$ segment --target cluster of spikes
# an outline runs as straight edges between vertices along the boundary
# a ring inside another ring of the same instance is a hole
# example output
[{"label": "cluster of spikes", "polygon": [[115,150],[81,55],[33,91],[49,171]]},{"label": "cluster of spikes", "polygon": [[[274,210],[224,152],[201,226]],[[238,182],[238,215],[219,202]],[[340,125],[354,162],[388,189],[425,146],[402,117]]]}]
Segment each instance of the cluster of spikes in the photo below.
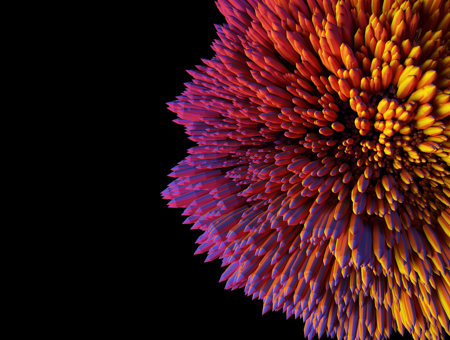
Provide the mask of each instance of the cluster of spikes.
[{"label": "cluster of spikes", "polygon": [[212,44],[215,56],[189,73],[193,78],[182,95],[167,105],[177,116],[175,122],[184,126],[189,137],[197,145],[188,150],[189,155],[171,170],[175,179],[162,194],[171,207],[184,207],[185,222],[202,231],[197,253],[208,253],[206,261],[220,258],[225,269],[221,278],[227,289],[244,288],[245,294],[263,300],[263,312],[280,310],[305,322],[304,333],[310,340],[315,334],[342,339],[386,339],[395,332],[408,332],[416,339],[442,339],[450,330],[450,58],[450,0],[217,0],[217,6],[226,19],[226,24],[216,26],[218,37]]}]

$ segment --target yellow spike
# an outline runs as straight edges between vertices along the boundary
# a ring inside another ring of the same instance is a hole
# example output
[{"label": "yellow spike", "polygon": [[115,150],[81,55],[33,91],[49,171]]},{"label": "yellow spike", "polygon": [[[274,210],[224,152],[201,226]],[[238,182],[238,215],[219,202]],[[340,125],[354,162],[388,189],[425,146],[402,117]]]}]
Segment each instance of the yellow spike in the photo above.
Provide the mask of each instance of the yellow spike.
[{"label": "yellow spike", "polygon": [[441,134],[442,135],[436,135],[428,137],[426,140],[431,142],[440,143],[446,142],[448,139],[447,137]]},{"label": "yellow spike", "polygon": [[433,50],[432,55],[431,53],[430,58],[435,59],[439,58],[441,54],[442,54],[444,50],[444,46],[440,45],[442,46],[439,46]]},{"label": "yellow spike", "polygon": [[378,112],[383,113],[388,109],[390,103],[388,99],[384,98],[379,102],[379,103],[377,107]]},{"label": "yellow spike", "polygon": [[433,136],[440,135],[444,129],[442,126],[431,126],[423,131],[424,134],[426,135]]},{"label": "yellow spike", "polygon": [[430,84],[437,78],[437,72],[434,70],[428,70],[430,71],[426,71],[421,77],[416,87],[418,89]]},{"label": "yellow spike", "polygon": [[439,147],[436,143],[430,142],[425,142],[418,145],[419,150],[426,153],[435,153],[437,150],[438,152]]},{"label": "yellow spike", "polygon": [[399,130],[400,134],[404,135],[408,135],[410,134],[412,130],[410,126],[406,125]]},{"label": "yellow spike", "polygon": [[445,171],[444,167],[439,164],[435,163],[432,163],[431,166],[433,168],[439,172],[443,172]]},{"label": "yellow spike", "polygon": [[395,111],[391,109],[389,109],[383,113],[383,118],[385,121],[389,121],[394,117],[395,113]]},{"label": "yellow spike", "polygon": [[414,117],[415,120],[418,120],[429,115],[432,111],[433,110],[433,106],[431,104],[427,103],[422,105],[421,105],[417,108],[416,113]]},{"label": "yellow spike", "polygon": [[398,80],[399,84],[403,82],[408,76],[415,76],[419,79],[420,79],[422,72],[420,68],[420,67],[412,65],[408,66],[402,71]]},{"label": "yellow spike", "polygon": [[448,13],[447,13],[438,25],[437,30],[441,30],[441,31],[445,32],[447,31],[450,24],[450,12]]},{"label": "yellow spike", "polygon": [[411,175],[406,170],[402,170],[400,173],[400,177],[404,183],[409,184],[413,182],[413,179]]},{"label": "yellow spike", "polygon": [[435,299],[429,299],[428,304],[429,310],[434,318],[437,318],[438,314],[438,312]]},{"label": "yellow spike", "polygon": [[450,297],[446,288],[440,277],[436,277],[436,292],[443,308],[448,318],[450,319]]},{"label": "yellow spike", "polygon": [[435,119],[433,116],[429,115],[416,121],[415,123],[415,127],[418,129],[422,129],[423,130],[431,126],[432,126],[435,121]]},{"label": "yellow spike", "polygon": [[397,9],[395,14],[392,20],[391,27],[391,34],[394,35],[400,24],[404,19],[404,13],[401,9]]},{"label": "yellow spike", "polygon": [[426,273],[424,268],[422,264],[422,261],[419,260],[418,261],[416,256],[413,256],[412,259],[412,266],[414,270],[418,275],[421,282],[426,283]]},{"label": "yellow spike", "polygon": [[429,226],[425,224],[423,227],[423,230],[427,239],[434,250],[439,253],[442,253],[442,249],[439,241],[436,234],[435,233]]},{"label": "yellow spike", "polygon": [[450,324],[449,319],[450,318],[446,317],[444,309],[440,303],[436,303],[436,305],[438,313],[438,318],[439,322],[443,328],[448,332],[446,333],[450,333]]},{"label": "yellow spike", "polygon": [[423,46],[426,42],[430,40],[433,34],[433,31],[431,30],[429,30],[423,34],[422,35],[420,42],[420,46],[421,45]]},{"label": "yellow spike", "polygon": [[447,223],[448,224],[450,225],[450,209],[448,209],[446,210],[441,212],[441,215]]},{"label": "yellow spike", "polygon": [[[350,68],[349,74],[351,82],[354,87],[359,87],[361,82],[362,77],[362,73],[359,68],[352,68],[351,70]],[[350,58],[348,55],[347,59]]]},{"label": "yellow spike", "polygon": [[445,197],[441,195],[437,194],[435,194],[435,197],[439,199],[442,203],[449,207],[450,207],[450,201]]},{"label": "yellow spike", "polygon": [[412,94],[411,93],[418,82],[418,80],[417,76],[413,75],[409,75],[401,80],[399,80],[397,91],[397,97],[400,98],[404,98],[410,94]]},{"label": "yellow spike", "polygon": [[421,67],[422,71],[430,70],[435,68],[437,64],[437,61],[432,59],[428,59],[422,63]]},{"label": "yellow spike", "polygon": [[449,102],[450,99],[450,95],[446,93],[439,91],[434,98],[433,103],[433,104],[437,105],[441,105],[446,103]]},{"label": "yellow spike", "polygon": [[417,152],[413,150],[409,151],[408,150],[408,155],[413,159],[418,159],[416,160],[420,159],[420,158]]},{"label": "yellow spike", "polygon": [[450,115],[450,103],[447,103],[443,105],[437,107],[435,111],[436,113],[437,118],[441,119],[445,118]]},{"label": "yellow spike", "polygon": [[437,87],[433,84],[429,84],[422,87],[412,93],[409,99],[415,101],[417,101],[423,104],[430,102],[434,97],[435,96],[437,91]]},{"label": "yellow spike", "polygon": [[402,318],[401,320],[404,325],[410,330],[413,324],[414,326],[415,320],[416,322],[414,308],[411,304],[411,301],[407,294],[403,291],[402,292],[400,298],[400,314]]},{"label": "yellow spike", "polygon": [[[423,296],[425,294],[421,293],[423,294],[418,295],[418,300],[420,307],[420,309],[424,312],[425,316],[429,319],[431,318],[430,309],[427,299],[426,301]],[[418,283],[419,287],[422,287],[422,284]]]},{"label": "yellow spike", "polygon": [[411,43],[409,39],[404,39],[401,44],[402,52],[404,56],[408,56],[409,52],[410,54],[411,47]]},{"label": "yellow spike", "polygon": [[359,66],[357,59],[353,53],[352,49],[346,44],[342,42],[339,49],[341,57],[344,62],[347,69],[358,68]]},{"label": "yellow spike", "polygon": [[384,50],[385,50],[385,42],[382,40],[378,40],[378,41],[375,48],[374,55],[377,58],[382,59]]},{"label": "yellow spike", "polygon": [[382,86],[384,89],[388,87],[390,84],[392,80],[393,76],[393,68],[388,64],[382,68],[381,74],[382,82]]},{"label": "yellow spike", "polygon": [[[441,256],[436,252],[435,251],[431,253],[431,257],[428,255],[431,259],[438,273],[444,274],[446,273],[446,269],[444,269],[444,264],[443,264]],[[445,278],[445,275],[444,276]]]},{"label": "yellow spike", "polygon": [[450,125],[444,130],[443,134],[446,136],[450,136]]},{"label": "yellow spike", "polygon": [[393,61],[392,60],[390,64],[395,70],[395,71],[392,82],[394,84],[392,85],[397,85],[399,81],[400,76],[402,75],[405,69],[406,68],[402,65],[401,64],[395,67],[393,63],[395,62]]},{"label": "yellow spike", "polygon": [[411,49],[409,53],[408,58],[418,59],[420,56],[422,51],[420,45],[417,45]]},{"label": "yellow spike", "polygon": [[444,194],[448,197],[450,197],[450,190],[447,188],[443,188],[443,190],[442,190]]}]

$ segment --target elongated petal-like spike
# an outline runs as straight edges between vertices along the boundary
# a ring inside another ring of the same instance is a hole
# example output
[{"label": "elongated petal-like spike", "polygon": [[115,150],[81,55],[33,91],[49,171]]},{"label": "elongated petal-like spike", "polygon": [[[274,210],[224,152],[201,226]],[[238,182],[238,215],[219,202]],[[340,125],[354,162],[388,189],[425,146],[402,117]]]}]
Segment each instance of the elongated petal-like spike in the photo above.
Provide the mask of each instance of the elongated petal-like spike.
[{"label": "elongated petal-like spike", "polygon": [[424,225],[423,227],[424,233],[428,241],[431,245],[433,249],[439,253],[442,253],[442,248],[436,234],[433,230],[432,228],[427,225]]},{"label": "elongated petal-like spike", "polygon": [[161,193],[170,207],[184,208],[185,223],[202,232],[195,255],[205,253],[205,261],[221,259],[224,272],[220,279],[227,289],[244,288],[245,294],[264,300],[263,313],[276,309],[303,319],[305,335],[310,339],[316,334],[339,339],[386,339],[394,332],[410,332],[414,339],[439,339],[450,332],[450,110],[449,3],[442,0],[336,0],[217,0],[216,4],[227,23],[216,26],[217,38],[212,44],[214,57],[188,72],[193,80],[185,84],[185,91],[167,106],[177,115],[174,122],[183,126],[193,146],[184,160],[172,169],[173,182]]}]

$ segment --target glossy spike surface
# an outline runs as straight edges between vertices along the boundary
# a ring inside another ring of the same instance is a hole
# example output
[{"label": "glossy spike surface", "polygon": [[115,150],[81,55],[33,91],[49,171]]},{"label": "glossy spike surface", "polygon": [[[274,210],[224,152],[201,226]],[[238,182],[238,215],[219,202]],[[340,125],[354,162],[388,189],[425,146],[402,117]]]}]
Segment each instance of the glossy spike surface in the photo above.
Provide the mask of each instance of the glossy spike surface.
[{"label": "glossy spike surface", "polygon": [[450,331],[450,139],[450,0],[218,0],[217,4],[227,23],[217,27],[218,38],[211,44],[216,56],[189,72],[192,77],[184,92],[167,106],[177,115],[175,123],[183,125],[189,138],[197,144],[188,150],[189,155],[171,170],[174,180],[162,194],[170,207],[184,208],[185,222],[202,231],[197,253],[207,253],[207,262],[219,258],[225,268],[222,277],[227,289],[243,288],[245,293],[264,302],[263,312],[280,310],[305,322],[304,335],[310,339],[315,335],[344,339],[388,339],[393,332],[409,332],[414,339],[443,339]]}]

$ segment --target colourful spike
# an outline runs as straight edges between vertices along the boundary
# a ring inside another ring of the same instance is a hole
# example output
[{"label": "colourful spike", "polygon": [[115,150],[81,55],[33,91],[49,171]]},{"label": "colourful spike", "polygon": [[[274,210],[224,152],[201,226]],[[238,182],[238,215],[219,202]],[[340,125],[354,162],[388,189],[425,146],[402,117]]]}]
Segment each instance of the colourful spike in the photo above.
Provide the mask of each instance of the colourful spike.
[{"label": "colourful spike", "polygon": [[202,232],[195,255],[205,253],[205,261],[220,259],[224,268],[220,281],[224,281],[226,289],[244,288],[244,293],[263,300],[263,314],[273,309],[304,319],[305,337],[324,336],[340,339],[386,339],[396,332],[409,332],[414,339],[439,339],[450,333],[450,109],[449,2],[440,0],[338,0],[216,0],[217,6],[227,22],[216,26],[217,37],[212,44],[214,57],[188,72],[193,80],[185,84],[185,91],[167,106],[176,116],[174,122],[183,126],[194,147],[189,148],[187,157],[172,169],[173,182],[161,193],[170,207],[184,208],[185,223]]}]

